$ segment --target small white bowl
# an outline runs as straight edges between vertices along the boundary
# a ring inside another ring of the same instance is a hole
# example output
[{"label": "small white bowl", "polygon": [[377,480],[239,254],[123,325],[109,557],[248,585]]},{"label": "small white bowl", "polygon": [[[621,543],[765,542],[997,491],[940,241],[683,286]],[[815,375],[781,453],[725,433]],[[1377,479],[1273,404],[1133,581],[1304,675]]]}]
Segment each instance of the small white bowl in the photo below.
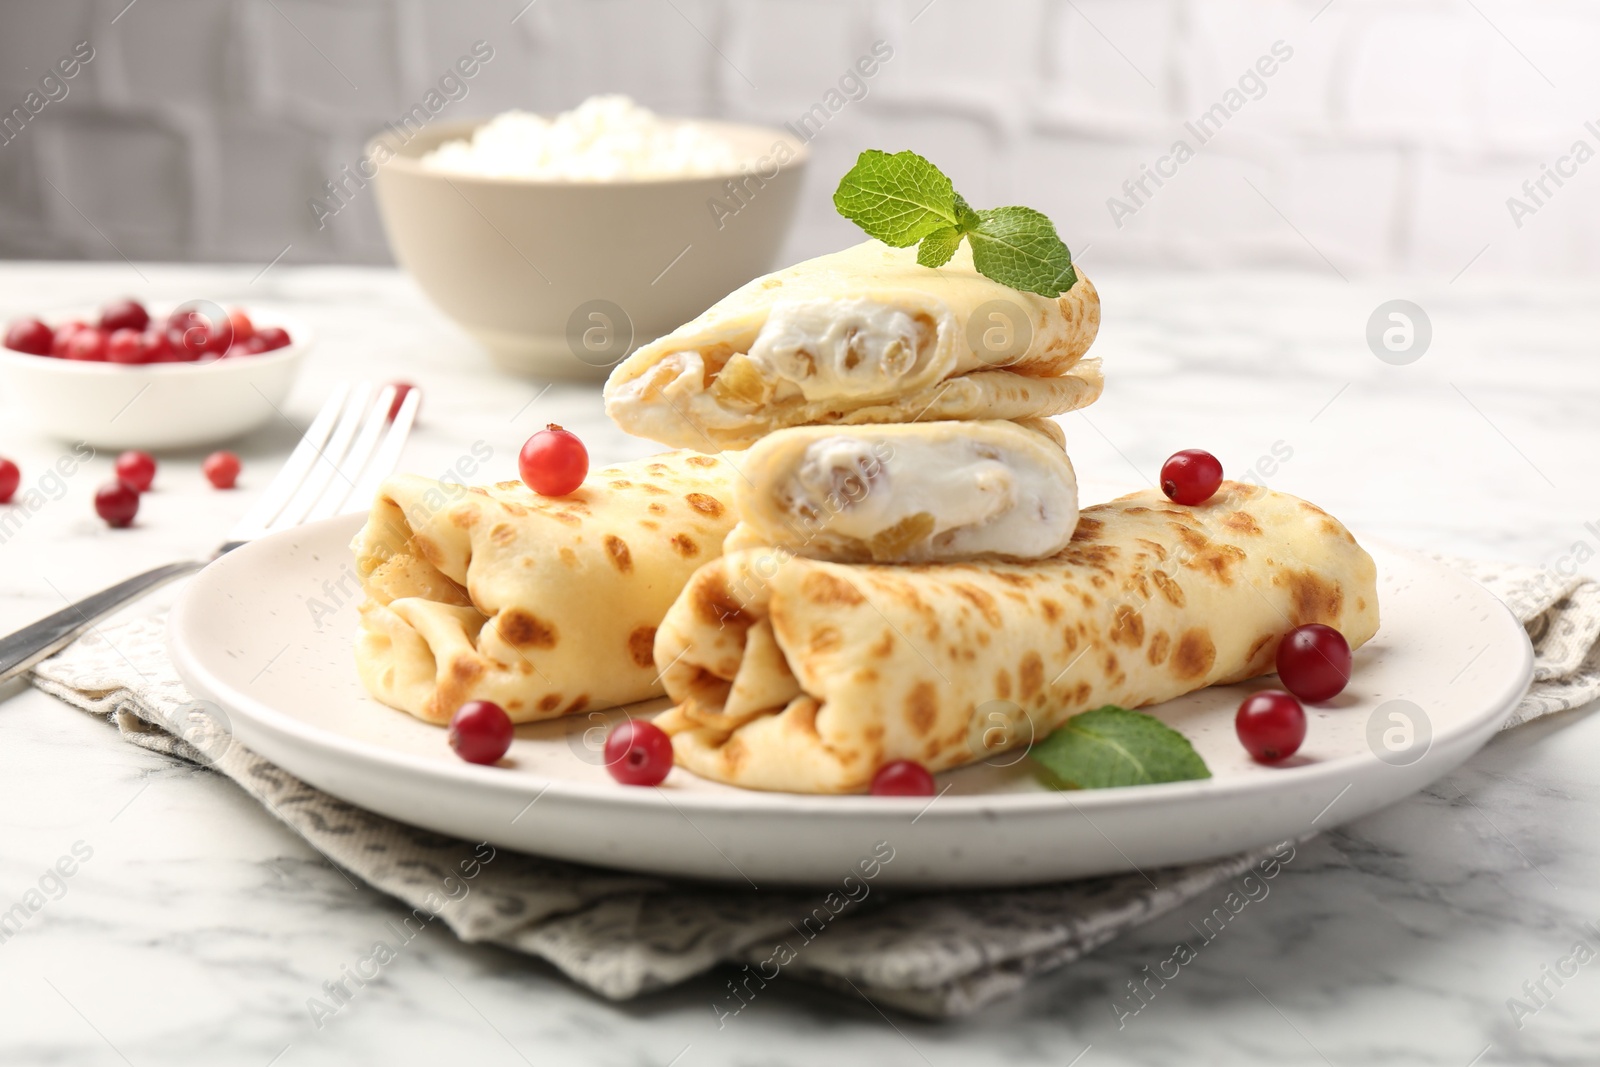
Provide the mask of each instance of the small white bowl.
[{"label": "small white bowl", "polygon": [[23,353],[0,347],[0,401],[6,405],[8,418],[24,421],[43,434],[104,449],[173,449],[218,443],[244,434],[277,417],[312,338],[307,326],[274,313],[264,324],[281,326],[289,332],[292,344],[264,354],[217,359],[207,363],[169,363],[133,365],[77,361]]}]

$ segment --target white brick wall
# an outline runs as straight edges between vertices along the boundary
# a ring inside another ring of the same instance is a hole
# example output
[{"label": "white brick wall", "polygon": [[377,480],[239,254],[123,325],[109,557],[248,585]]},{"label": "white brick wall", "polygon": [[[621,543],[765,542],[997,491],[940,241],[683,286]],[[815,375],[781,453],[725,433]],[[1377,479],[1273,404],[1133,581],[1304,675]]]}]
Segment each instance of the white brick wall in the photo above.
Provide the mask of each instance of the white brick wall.
[{"label": "white brick wall", "polygon": [[[855,231],[831,212],[830,189],[862,147],[915,148],[939,162],[974,204],[1025,203],[1049,212],[1086,261],[1183,266],[1291,266],[1350,274],[1394,271],[1453,276],[1487,245],[1474,270],[1562,274],[1600,269],[1600,162],[1584,168],[1518,229],[1504,202],[1571,145],[1600,114],[1600,7],[1579,0],[1079,0],[535,0],[264,0],[53,0],[0,7],[0,111],[17,107],[49,66],[82,39],[95,46],[95,60],[0,152],[0,255],[266,261],[290,245],[286,261],[384,261],[388,255],[369,195],[318,229],[306,203],[377,127],[408,109],[477,38],[491,42],[497,55],[441,118],[481,117],[511,106],[559,110],[596,91],[625,91],[660,111],[778,123],[798,117],[881,37],[896,54],[814,141],[815,162],[789,258],[821,252],[853,238]],[[1178,138],[1281,38],[1295,53],[1137,213],[1116,226],[1106,203]]]}]

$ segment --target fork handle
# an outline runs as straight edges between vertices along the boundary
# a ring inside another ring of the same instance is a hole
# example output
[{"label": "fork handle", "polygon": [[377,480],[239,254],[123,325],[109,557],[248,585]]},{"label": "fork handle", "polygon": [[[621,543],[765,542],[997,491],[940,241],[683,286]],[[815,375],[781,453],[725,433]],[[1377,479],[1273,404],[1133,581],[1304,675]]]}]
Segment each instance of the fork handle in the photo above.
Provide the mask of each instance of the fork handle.
[{"label": "fork handle", "polygon": [[10,680],[61,649],[94,624],[123,606],[171,581],[202,569],[206,564],[198,560],[171,564],[144,572],[92,595],[0,639],[0,683]]}]

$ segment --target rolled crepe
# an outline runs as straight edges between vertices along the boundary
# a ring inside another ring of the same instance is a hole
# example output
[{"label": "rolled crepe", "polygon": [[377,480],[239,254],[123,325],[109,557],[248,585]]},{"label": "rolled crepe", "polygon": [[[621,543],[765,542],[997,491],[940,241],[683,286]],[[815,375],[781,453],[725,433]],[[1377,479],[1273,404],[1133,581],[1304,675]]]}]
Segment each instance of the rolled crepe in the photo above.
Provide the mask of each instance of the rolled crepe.
[{"label": "rolled crepe", "polygon": [[1024,424],[1001,421],[973,421],[850,427],[799,427],[777,431],[758,442],[746,455],[734,492],[740,520],[723,551],[767,545],[811,558],[847,562],[928,562],[992,556],[1032,560],[1054,555],[1069,543],[1078,519],[1076,480],[1053,421],[1029,420]]},{"label": "rolled crepe", "polygon": [[468,699],[495,701],[518,723],[646,699],[663,693],[651,656],[657,625],[696,568],[716,556],[735,519],[730,482],[736,475],[728,459],[680,451],[592,472],[578,491],[563,497],[541,497],[518,481],[470,488],[406,474],[386,479],[353,546],[365,594],[355,652],[360,679],[374,698],[430,722],[443,723]]},{"label": "rolled crepe", "polygon": [[771,430],[796,425],[906,422],[947,419],[1011,419],[1058,414],[1086,405],[1099,396],[1101,381],[1098,362],[1080,363],[1097,333],[1100,314],[1097,292],[1081,271],[1073,288],[1056,299],[1013,290],[976,273],[966,246],[942,269],[917,265],[915,252],[870,241],[751,281],[681,328],[640,348],[614,370],[605,389],[607,413],[626,431],[674,446],[708,451],[746,447]]},{"label": "rolled crepe", "polygon": [[[1193,508],[1175,505],[1153,490],[1083,510],[1074,541],[1055,558],[1031,563],[990,562],[893,566],[836,564],[753,549],[725,556],[700,569],[661,624],[654,653],[676,707],[654,720],[673,737],[676,761],[700,776],[748,788],[813,793],[859,792],[885,762],[910,758],[938,772],[1044,736],[1075,714],[1111,703],[1134,708],[1271,671],[1280,637],[1294,626],[1316,622],[1336,627],[1354,647],[1368,640],[1379,626],[1375,565],[1340,523],[1314,505],[1284,494],[1229,481],[1209,503]],[[1009,718],[1011,729],[994,729],[996,708]]]}]

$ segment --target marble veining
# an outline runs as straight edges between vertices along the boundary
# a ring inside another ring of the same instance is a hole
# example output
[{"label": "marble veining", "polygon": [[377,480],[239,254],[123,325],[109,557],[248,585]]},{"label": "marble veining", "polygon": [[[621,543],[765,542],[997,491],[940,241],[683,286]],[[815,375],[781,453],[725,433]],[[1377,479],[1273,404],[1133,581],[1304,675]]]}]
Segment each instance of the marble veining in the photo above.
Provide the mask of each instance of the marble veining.
[{"label": "marble veining", "polygon": [[[346,878],[223,779],[118,741],[115,731],[28,688],[0,687],[0,912],[22,897],[79,842],[93,851],[21,931],[0,944],[0,1062],[8,1064],[312,1064],[464,1062],[693,1065],[944,1064],[1593,1064],[1600,1056],[1600,960],[1555,983],[1545,976],[1600,919],[1600,723],[1590,706],[1512,730],[1430,790],[1301,846],[1265,898],[1249,907],[1129,1017],[1112,1008],[1222,900],[1219,888],[972,1018],[934,1024],[882,1013],[856,994],[779,981],[720,1030],[715,1013],[727,974],[618,1006],[577,990],[541,963],[428,928],[408,942],[331,1017],[315,1019],[307,1005],[391,934],[403,908]],[[1596,486],[1599,306],[1588,286],[1487,280],[1359,282],[1309,274],[1095,275],[1107,316],[1100,344],[1110,383],[1102,403],[1063,420],[1080,476],[1108,481],[1146,480],[1173,449],[1205,445],[1237,471],[1276,454],[1267,483],[1326,505],[1361,534],[1419,548],[1553,564],[1580,540],[1600,549]],[[287,412],[303,426],[331,382],[359,377],[419,381],[427,396],[406,466],[442,471],[474,440],[486,441],[507,478],[522,438],[551,420],[582,434],[598,465],[656,450],[609,427],[594,386],[507,381],[399,275],[386,270],[278,267],[252,286],[256,268],[142,266],[148,287],[122,265],[0,264],[0,308],[5,316],[130,292],[157,301],[200,297],[289,310],[316,323],[320,337]],[[107,531],[89,503],[113,458],[99,456],[1,546],[0,626],[9,629],[140,568],[211,550],[294,440],[294,429],[278,423],[241,442],[242,490],[219,495],[199,478],[200,452],[168,457],[134,530]],[[1433,317],[1434,346],[1412,366],[1387,366],[1365,347],[1365,320],[1378,303],[1403,295]],[[65,447],[0,421],[0,450],[22,464],[24,486]],[[1514,1014],[1507,1001],[1521,999],[1545,977],[1536,1012]]]}]

